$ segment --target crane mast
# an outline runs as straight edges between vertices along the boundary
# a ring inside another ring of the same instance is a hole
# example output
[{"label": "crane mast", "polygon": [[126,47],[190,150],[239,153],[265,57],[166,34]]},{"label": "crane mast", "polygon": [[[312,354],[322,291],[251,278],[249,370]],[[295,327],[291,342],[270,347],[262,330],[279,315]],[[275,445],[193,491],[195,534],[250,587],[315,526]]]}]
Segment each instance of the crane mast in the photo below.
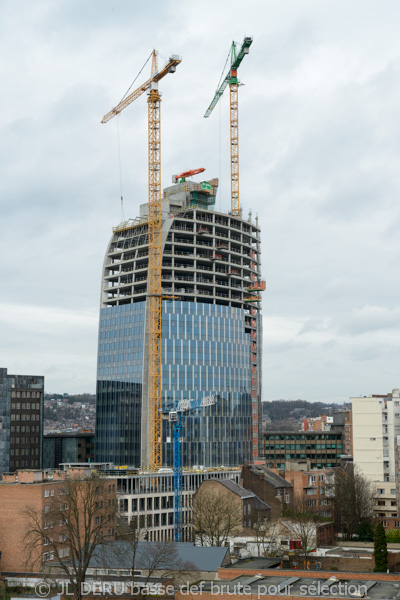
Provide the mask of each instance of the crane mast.
[{"label": "crane mast", "polygon": [[148,286],[147,290],[148,310],[149,338],[149,463],[152,468],[158,468],[162,465],[161,412],[162,405],[161,392],[161,346],[162,324],[161,269],[161,158],[160,150],[161,136],[160,106],[161,98],[158,89],[158,83],[166,74],[175,72],[177,66],[181,61],[180,57],[173,55],[162,69],[158,72],[157,54],[153,49],[152,58],[151,77],[104,116],[101,123],[106,123],[149,89],[148,106],[148,199],[149,203],[148,234],[149,257],[148,262]]},{"label": "crane mast", "polygon": [[222,82],[204,116],[208,118],[222,95],[228,84],[230,88],[230,155],[231,177],[231,211],[232,215],[239,216],[240,212],[239,189],[239,143],[238,128],[239,124],[238,119],[238,91],[239,83],[237,77],[237,71],[245,55],[249,53],[249,48],[253,40],[251,37],[245,37],[239,52],[237,52],[236,42],[232,42],[230,53],[230,67],[228,73]]},{"label": "crane mast", "polygon": [[[148,224],[149,246],[148,271],[148,303],[149,325],[149,465],[155,468],[160,468],[162,463],[161,416],[161,346],[162,324],[161,273],[161,173],[160,138],[160,115],[161,99],[158,89],[158,82],[151,82],[148,103],[148,151],[149,219]],[[157,71],[157,57],[153,52],[152,73]]]},{"label": "crane mast", "polygon": [[183,515],[182,504],[183,473],[182,460],[183,426],[182,417],[184,412],[208,407],[216,404],[217,400],[213,394],[209,396],[201,399],[184,400],[180,400],[177,404],[174,409],[164,413],[163,417],[173,423],[174,443],[174,510],[175,532],[175,542],[182,542],[182,536]]}]

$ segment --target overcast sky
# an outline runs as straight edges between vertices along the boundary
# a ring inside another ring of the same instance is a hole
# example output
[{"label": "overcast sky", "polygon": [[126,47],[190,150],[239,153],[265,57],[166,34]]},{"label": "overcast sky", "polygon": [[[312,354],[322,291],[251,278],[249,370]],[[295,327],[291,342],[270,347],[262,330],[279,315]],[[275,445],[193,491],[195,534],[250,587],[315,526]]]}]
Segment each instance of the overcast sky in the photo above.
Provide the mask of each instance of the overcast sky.
[{"label": "overcast sky", "polygon": [[[102,263],[112,227],[120,222],[120,184],[118,150],[118,127],[120,134],[122,183],[126,217],[137,217],[140,203],[147,201],[147,96],[143,96],[115,119],[101,126],[101,117],[119,102],[154,47],[163,55],[180,54],[183,59],[175,74],[162,80],[162,184],[168,187],[173,173],[205,166],[205,176],[222,178],[217,208],[230,208],[228,92],[208,120],[202,117],[213,96],[232,41],[251,34],[255,40],[239,71],[240,87],[240,197],[244,212],[259,216],[262,233],[262,271],[268,287],[263,297],[264,333],[263,399],[344,400],[353,395],[387,392],[400,384],[400,235],[400,5],[399,1],[337,0],[189,1],[174,0],[143,2],[132,0],[0,0],[0,112],[1,287],[0,302],[1,365],[13,373],[45,374],[47,392],[95,392],[98,317]],[[136,84],[149,77],[149,63]]]}]

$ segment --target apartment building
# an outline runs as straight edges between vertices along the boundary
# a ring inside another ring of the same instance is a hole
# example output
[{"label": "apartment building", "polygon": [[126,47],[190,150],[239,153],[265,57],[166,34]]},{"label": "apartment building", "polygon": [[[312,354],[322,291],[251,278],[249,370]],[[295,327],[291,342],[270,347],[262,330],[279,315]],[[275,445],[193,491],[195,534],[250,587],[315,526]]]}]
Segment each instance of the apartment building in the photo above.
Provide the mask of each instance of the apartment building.
[{"label": "apartment building", "polygon": [[43,406],[44,376],[20,375],[7,374],[7,368],[0,368],[0,480],[2,474],[22,468],[30,468],[39,469],[42,465]]},{"label": "apartment building", "polygon": [[264,447],[264,456],[267,466],[271,468],[274,467],[284,469],[286,461],[304,461],[309,460],[311,468],[331,468],[339,466],[341,456],[343,453],[342,434],[337,432],[319,431],[294,432],[284,431],[275,432],[268,431],[263,433]]},{"label": "apartment building", "polygon": [[373,482],[374,504],[374,513],[376,517],[386,517],[388,518],[397,517],[397,506],[396,487],[393,482]]},{"label": "apartment building", "polygon": [[396,478],[395,457],[395,443],[397,434],[400,434],[400,389],[394,389],[391,393],[384,395],[372,395],[365,397],[351,398],[353,415],[353,450],[354,461],[361,469],[364,475],[373,482],[395,482]]},{"label": "apartment building", "polygon": [[[70,548],[66,539],[66,531],[64,522],[54,519],[54,514],[60,514],[58,508],[64,511],[67,519],[70,508],[66,492],[68,488],[66,480],[69,476],[69,472],[48,470],[20,470],[10,474],[5,474],[0,482],[0,536],[1,570],[7,572],[39,572],[55,563],[55,556],[53,542],[57,544],[61,558],[68,558],[70,554]],[[42,539],[33,552],[27,550],[26,535],[32,525],[28,512],[38,517],[38,523],[43,532],[48,530],[48,537]],[[101,519],[106,513],[109,505],[108,500],[115,502],[116,491],[114,481],[110,479],[104,486],[104,493],[108,498],[95,514],[95,518]],[[113,531],[110,532],[110,522],[105,519],[104,535],[112,536]],[[73,476],[84,476],[83,471],[75,471]]]},{"label": "apartment building", "polygon": [[345,409],[347,410],[334,411],[332,416],[333,418],[333,422],[330,430],[333,432],[342,432],[343,450],[343,454],[347,456],[353,456],[353,428],[352,409]]},{"label": "apartment building", "polygon": [[328,518],[333,518],[334,514],[334,471],[321,469],[300,471],[302,470],[279,470],[278,474],[293,485],[295,502],[297,501],[302,504],[306,510]]},{"label": "apartment building", "polygon": [[283,505],[293,505],[294,499],[294,494],[293,485],[264,465],[254,464],[243,466],[241,471],[240,484],[243,487],[253,492],[258,498],[271,507],[271,519],[275,519],[281,516]]}]

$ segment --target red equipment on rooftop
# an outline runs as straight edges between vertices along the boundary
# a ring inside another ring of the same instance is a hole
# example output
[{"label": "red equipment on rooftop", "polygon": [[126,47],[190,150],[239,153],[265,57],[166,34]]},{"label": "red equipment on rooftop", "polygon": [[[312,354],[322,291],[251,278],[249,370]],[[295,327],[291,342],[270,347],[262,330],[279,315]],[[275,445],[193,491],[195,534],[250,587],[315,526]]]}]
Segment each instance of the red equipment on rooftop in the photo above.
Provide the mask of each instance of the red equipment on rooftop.
[{"label": "red equipment on rooftop", "polygon": [[173,178],[175,180],[175,184],[178,180],[178,179],[182,179],[185,180],[186,177],[191,177],[205,171],[205,168],[198,168],[200,169],[189,170],[191,171],[184,172],[178,175],[174,175]]}]

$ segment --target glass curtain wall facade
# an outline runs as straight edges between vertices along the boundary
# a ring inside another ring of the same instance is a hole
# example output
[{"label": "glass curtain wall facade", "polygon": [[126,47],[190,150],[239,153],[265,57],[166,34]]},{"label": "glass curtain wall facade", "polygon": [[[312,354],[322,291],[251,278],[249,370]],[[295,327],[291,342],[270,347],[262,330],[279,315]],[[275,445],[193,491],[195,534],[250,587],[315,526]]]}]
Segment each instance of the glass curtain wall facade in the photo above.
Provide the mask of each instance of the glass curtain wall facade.
[{"label": "glass curtain wall facade", "polygon": [[[176,301],[163,303],[163,368],[162,373],[164,410],[173,409],[181,399],[199,400],[211,395],[215,395],[215,405],[183,413],[183,465],[215,465],[235,466],[251,459],[251,420],[252,410],[250,354],[250,335],[245,332],[243,310],[228,306]],[[173,465],[173,434],[171,425],[167,420],[163,425],[163,463]]]},{"label": "glass curtain wall facade", "polygon": [[[262,325],[260,302],[265,283],[261,281],[260,234],[258,222],[213,210],[219,180],[214,179],[203,183],[185,181],[165,189],[161,203],[162,219],[161,241],[162,255],[161,284],[163,300],[162,317],[162,389],[163,411],[172,410],[181,399],[200,400],[213,394],[217,404],[183,414],[183,466],[237,466],[260,456]],[[149,464],[148,332],[147,289],[149,247],[148,232],[148,204],[143,204],[138,218],[124,222],[114,228],[104,261],[99,325],[95,461],[139,467]],[[173,465],[173,430],[168,420],[162,420],[162,461],[165,466]]]},{"label": "glass curtain wall facade", "polygon": [[118,465],[140,465],[142,391],[146,301],[119,306],[102,308],[100,312],[98,352],[98,369],[96,403],[96,461],[101,462],[111,461]]}]

